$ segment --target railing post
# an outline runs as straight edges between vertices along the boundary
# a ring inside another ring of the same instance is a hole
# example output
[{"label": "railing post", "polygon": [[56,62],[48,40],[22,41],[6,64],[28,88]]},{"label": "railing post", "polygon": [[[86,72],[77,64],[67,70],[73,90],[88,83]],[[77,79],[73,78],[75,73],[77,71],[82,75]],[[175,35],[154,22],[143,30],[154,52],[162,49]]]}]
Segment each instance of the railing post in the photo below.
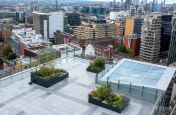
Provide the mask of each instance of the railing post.
[{"label": "railing post", "polygon": [[156,90],[155,99],[156,100],[157,100],[158,90]]},{"label": "railing post", "polygon": [[20,58],[20,62],[21,70],[22,72],[23,70],[22,60]]},{"label": "railing post", "polygon": [[107,85],[109,85],[109,77],[107,77]]},{"label": "railing post", "polygon": [[120,80],[118,80],[118,91],[120,87]]},{"label": "railing post", "polygon": [[130,81],[129,93],[130,95],[132,83]]},{"label": "railing post", "polygon": [[98,73],[96,73],[95,82],[95,84],[98,84]]},{"label": "railing post", "polygon": [[74,49],[74,58],[75,56],[75,47]]},{"label": "railing post", "polygon": [[31,67],[31,56],[30,58],[30,69]]}]

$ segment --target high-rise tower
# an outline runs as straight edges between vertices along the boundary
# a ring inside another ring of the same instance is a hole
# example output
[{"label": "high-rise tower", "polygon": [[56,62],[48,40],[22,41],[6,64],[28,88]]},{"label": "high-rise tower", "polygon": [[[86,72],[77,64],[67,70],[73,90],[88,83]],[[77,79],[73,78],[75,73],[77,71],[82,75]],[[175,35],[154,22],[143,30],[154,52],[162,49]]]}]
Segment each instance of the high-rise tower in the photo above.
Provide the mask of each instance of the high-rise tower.
[{"label": "high-rise tower", "polygon": [[55,0],[56,10],[57,12],[58,10],[58,0]]},{"label": "high-rise tower", "polygon": [[141,39],[140,56],[139,56],[141,60],[145,61],[152,62],[158,59],[159,58],[160,46],[161,30],[161,18],[160,14],[152,14],[150,15],[146,18],[144,19],[144,23],[142,27],[141,38]]},{"label": "high-rise tower", "polygon": [[175,62],[176,52],[176,17],[173,17],[172,22],[172,27],[173,25],[172,31],[170,44],[168,58],[167,65],[169,65]]}]

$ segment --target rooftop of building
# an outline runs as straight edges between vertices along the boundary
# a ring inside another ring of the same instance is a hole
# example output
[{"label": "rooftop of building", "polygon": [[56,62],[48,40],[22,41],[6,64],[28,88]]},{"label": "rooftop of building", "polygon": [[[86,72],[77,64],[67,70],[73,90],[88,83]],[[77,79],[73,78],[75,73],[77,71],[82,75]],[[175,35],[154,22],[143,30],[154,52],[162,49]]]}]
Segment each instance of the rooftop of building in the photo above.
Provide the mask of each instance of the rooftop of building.
[{"label": "rooftop of building", "polygon": [[96,88],[95,79],[95,74],[85,71],[90,62],[87,60],[76,58],[64,58],[60,60],[60,59],[55,60],[55,67],[64,69],[69,72],[69,77],[68,79],[58,83],[55,85],[47,89],[35,84],[29,85],[30,79],[30,72],[35,70],[35,68],[29,69],[0,80],[0,99],[1,97],[0,104],[0,111],[2,115],[10,115],[13,113],[14,115],[19,114],[24,114],[35,115],[37,112],[37,115],[148,115],[152,110],[154,103],[136,98],[125,95],[130,98],[130,102],[126,109],[121,113],[117,113],[92,104],[88,103],[88,95],[92,90]]},{"label": "rooftop of building", "polygon": [[61,15],[65,13],[61,12],[44,12],[38,11],[34,11],[33,14],[44,15],[49,15],[47,16],[52,15],[61,14]]},{"label": "rooftop of building", "polygon": [[47,38],[43,38],[41,34],[36,34],[36,32],[31,28],[18,28],[18,26],[16,26],[15,29],[13,29],[11,38],[13,39],[17,39],[24,45],[28,48],[32,48],[45,46],[49,46],[51,43]]}]

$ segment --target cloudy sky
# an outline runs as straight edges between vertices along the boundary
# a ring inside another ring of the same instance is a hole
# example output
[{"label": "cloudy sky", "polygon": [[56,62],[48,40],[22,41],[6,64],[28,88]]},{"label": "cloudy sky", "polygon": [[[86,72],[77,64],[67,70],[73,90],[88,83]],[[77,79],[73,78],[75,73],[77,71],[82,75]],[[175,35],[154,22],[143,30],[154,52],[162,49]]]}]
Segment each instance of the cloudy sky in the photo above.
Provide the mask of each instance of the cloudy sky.
[{"label": "cloudy sky", "polygon": [[[168,4],[172,3],[176,3],[176,0],[166,0],[167,5]],[[95,1],[114,1],[112,0],[92,0]],[[158,4],[159,3],[162,1],[165,1],[163,0],[158,0]],[[116,0],[117,2],[122,0]],[[154,1],[152,0],[147,0],[150,1]],[[139,0],[141,1],[143,0]],[[125,1],[126,0],[124,0],[124,1]]]}]

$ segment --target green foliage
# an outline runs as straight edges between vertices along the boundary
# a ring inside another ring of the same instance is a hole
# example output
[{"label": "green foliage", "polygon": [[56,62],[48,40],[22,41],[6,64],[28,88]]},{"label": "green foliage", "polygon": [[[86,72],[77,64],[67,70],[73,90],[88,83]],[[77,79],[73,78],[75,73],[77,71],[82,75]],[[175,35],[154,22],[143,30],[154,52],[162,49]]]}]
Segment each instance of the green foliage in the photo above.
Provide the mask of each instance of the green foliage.
[{"label": "green foliage", "polygon": [[4,56],[8,56],[11,52],[12,54],[12,50],[10,46],[9,45],[5,45],[3,48],[2,53]]},{"label": "green foliage", "polygon": [[34,77],[40,77],[46,80],[48,80],[54,77],[59,77],[67,73],[67,72],[61,69],[56,69],[53,67],[41,67],[38,71],[32,72],[31,75],[32,77],[36,76]]},{"label": "green foliage", "polygon": [[98,71],[99,70],[104,67],[106,62],[105,58],[98,56],[100,57],[96,57],[96,58],[89,66],[89,68],[93,68],[93,69]]},{"label": "green foliage", "polygon": [[121,95],[116,95],[112,93],[111,86],[109,85],[103,85],[98,87],[97,87],[95,91],[92,91],[90,95],[93,97],[106,103],[109,105],[110,105],[119,109],[124,109],[126,105],[125,102],[126,104],[125,99],[125,97]]},{"label": "green foliage", "polygon": [[129,48],[128,47],[127,52],[130,57],[134,57],[134,53],[133,49]]},{"label": "green foliage", "polygon": [[100,68],[104,67],[106,61],[105,60],[103,57],[96,57],[95,61],[95,65],[96,67],[100,67]]},{"label": "green foliage", "polygon": [[124,52],[122,53],[127,53],[127,50],[125,46],[123,45],[119,45],[117,49],[117,51]]},{"label": "green foliage", "polygon": [[125,97],[121,95],[116,95],[112,94],[105,100],[106,102],[106,103],[112,106],[119,108],[119,109],[123,109],[125,106],[125,100],[124,102],[125,98]]},{"label": "green foliage", "polygon": [[120,45],[119,47],[118,45],[117,51],[118,51],[125,53],[129,53],[127,54],[131,57],[134,57],[135,56],[134,51],[134,50],[130,48],[126,48],[124,45]]},{"label": "green foliage", "polygon": [[93,97],[95,97],[100,100],[103,100],[108,97],[111,93],[111,88],[108,84],[108,87],[107,85],[104,85],[97,87],[97,89],[91,93]]}]

